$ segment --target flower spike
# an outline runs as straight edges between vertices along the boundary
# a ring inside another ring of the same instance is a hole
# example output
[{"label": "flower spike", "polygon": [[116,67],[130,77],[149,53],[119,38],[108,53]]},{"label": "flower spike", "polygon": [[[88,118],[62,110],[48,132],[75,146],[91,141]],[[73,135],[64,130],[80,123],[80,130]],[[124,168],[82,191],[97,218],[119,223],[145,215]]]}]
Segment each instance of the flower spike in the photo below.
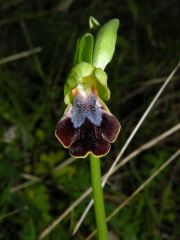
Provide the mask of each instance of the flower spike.
[{"label": "flower spike", "polygon": [[[67,79],[64,90],[65,98],[65,104],[68,105],[63,116],[59,121],[56,127],[55,134],[58,139],[65,148],[68,148],[71,156],[85,158],[90,153],[96,156],[101,157],[105,155],[110,151],[111,145],[116,139],[120,131],[120,124],[116,117],[111,113],[103,101],[110,99],[110,91],[107,85],[107,75],[104,70],[105,65],[111,60],[114,50],[118,25],[118,20],[116,19],[110,21],[103,26],[98,37],[98,43],[94,45],[96,46],[100,45],[101,51],[98,53],[95,46],[95,54],[94,56],[92,45],[93,41],[93,36],[89,34],[85,34],[78,42],[75,55],[75,62],[76,64],[72,69]],[[92,65],[92,58],[101,62],[103,51],[107,57],[106,63],[102,68]],[[114,47],[110,49],[110,52],[106,49],[104,43],[113,40]],[[109,34],[111,39],[107,39]],[[89,53],[89,57],[85,55]],[[110,26],[113,26],[112,31]]]}]

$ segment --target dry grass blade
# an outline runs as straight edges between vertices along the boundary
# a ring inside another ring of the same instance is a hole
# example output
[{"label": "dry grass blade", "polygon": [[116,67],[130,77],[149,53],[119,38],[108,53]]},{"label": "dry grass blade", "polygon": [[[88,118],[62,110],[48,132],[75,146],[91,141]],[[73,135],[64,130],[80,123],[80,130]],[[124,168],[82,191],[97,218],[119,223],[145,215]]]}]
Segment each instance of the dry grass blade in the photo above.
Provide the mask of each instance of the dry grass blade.
[{"label": "dry grass blade", "polygon": [[71,164],[77,160],[79,159],[77,158],[70,157],[69,159],[68,157],[68,159],[64,161],[53,169],[53,172],[56,172],[61,170],[65,167],[66,167]]},{"label": "dry grass blade", "polygon": [[7,218],[16,214],[20,212],[20,209],[15,209],[17,210],[14,210],[1,216],[0,217],[0,221],[2,221]]},{"label": "dry grass blade", "polygon": [[21,190],[34,184],[42,180],[40,179],[36,179],[38,180],[31,180],[21,184],[14,187],[10,188],[10,193],[14,193]]},{"label": "dry grass blade", "polygon": [[[9,189],[10,193],[14,193],[30,186],[34,184],[42,181],[44,179],[39,177],[38,177],[23,173],[22,175],[21,173],[21,177],[26,179],[29,180],[24,183],[18,185],[11,188]],[[78,159],[72,158],[68,158],[68,159],[64,161],[57,166],[52,169],[52,173],[54,173],[58,171],[60,171],[65,167],[66,167],[76,161]]]},{"label": "dry grass blade", "polygon": [[92,189],[90,188],[85,192],[75,201],[70,205],[71,206],[67,208],[66,211],[65,211],[54,221],[45,229],[44,230],[40,235],[38,239],[40,240],[46,237],[60,222],[73,210],[76,206],[80,204],[82,200],[83,200],[91,193]]},{"label": "dry grass blade", "polygon": [[[121,100],[121,104],[125,103],[126,101],[131,99],[144,91],[151,85],[155,84],[159,84],[163,82],[168,78],[166,77],[162,77],[164,78],[158,78],[150,80],[144,83],[144,85],[140,86],[142,87],[137,88],[133,91],[132,91],[126,96]],[[171,82],[174,81],[178,80],[179,78],[178,74],[177,76],[174,76],[171,81]]]},{"label": "dry grass blade", "polygon": [[9,56],[2,59],[0,59],[0,65],[3,64],[14,61],[24,58],[25,58],[36,53],[38,53],[42,51],[43,50],[39,47],[35,48],[25,51]]},{"label": "dry grass blade", "polygon": [[178,123],[178,124],[168,130],[160,135],[154,138],[146,143],[142,145],[137,149],[130,154],[126,157],[118,164],[117,165],[114,170],[113,173],[115,173],[118,169],[124,165],[132,159],[137,156],[142,152],[154,146],[163,140],[167,139],[166,138],[180,130],[180,123]]},{"label": "dry grass blade", "polygon": [[[157,137],[154,138],[145,144],[141,146],[126,157],[117,165],[113,173],[119,169],[122,166],[128,162],[142,152],[152,147],[158,143],[179,130],[180,130],[180,124],[177,124],[177,125],[171,128],[167,131]],[[91,192],[91,188],[90,188],[85,192],[75,201],[51,224],[42,232],[39,239],[42,239],[47,235],[64,219],[70,212],[74,210],[74,208],[78,206]]]},{"label": "dry grass blade", "polygon": [[[173,70],[166,80],[162,85],[157,93],[144,113],[137,124],[132,132],[124,145],[113,163],[105,176],[103,180],[102,184],[103,188],[107,182],[108,179],[113,172],[117,164],[126,150],[136,133],[153,107],[164,90],[168,84],[171,80],[178,69],[180,65],[180,61],[175,68]],[[85,210],[77,224],[73,232],[73,234],[75,234],[79,228],[83,221],[85,217],[89,211],[93,204],[93,200],[91,200]]]},{"label": "dry grass blade", "polygon": [[[163,164],[148,178],[134,191],[131,195],[116,208],[107,218],[107,222],[111,220],[117,213],[127,205],[128,205],[131,200],[139,193],[150,183],[153,181],[156,176],[160,174],[161,170],[162,171],[171,163],[180,155],[180,147],[167,161]],[[94,230],[86,239],[86,240],[90,240],[96,234],[97,230]]]}]

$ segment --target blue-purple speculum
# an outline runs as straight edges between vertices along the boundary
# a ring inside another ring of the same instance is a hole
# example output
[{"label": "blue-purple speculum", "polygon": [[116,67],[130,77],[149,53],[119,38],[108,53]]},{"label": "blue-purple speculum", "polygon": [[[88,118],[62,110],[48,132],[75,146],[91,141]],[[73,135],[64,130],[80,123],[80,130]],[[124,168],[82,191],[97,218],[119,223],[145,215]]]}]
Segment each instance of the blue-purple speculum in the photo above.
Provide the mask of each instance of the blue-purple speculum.
[{"label": "blue-purple speculum", "polygon": [[110,91],[107,85],[107,75],[104,70],[107,64],[111,61],[115,48],[117,34],[117,30],[119,25],[119,20],[116,19],[112,19],[102,26],[98,33],[94,44],[94,36],[90,33],[84,34],[78,41],[74,61],[74,65],[68,76],[64,90],[64,102],[68,105],[63,116],[58,123],[55,130],[55,135],[64,147],[69,149],[70,156],[85,158],[89,153],[99,157],[106,155],[110,151],[111,145],[116,139],[120,131],[120,124],[116,117],[111,113],[104,102],[110,98]]}]

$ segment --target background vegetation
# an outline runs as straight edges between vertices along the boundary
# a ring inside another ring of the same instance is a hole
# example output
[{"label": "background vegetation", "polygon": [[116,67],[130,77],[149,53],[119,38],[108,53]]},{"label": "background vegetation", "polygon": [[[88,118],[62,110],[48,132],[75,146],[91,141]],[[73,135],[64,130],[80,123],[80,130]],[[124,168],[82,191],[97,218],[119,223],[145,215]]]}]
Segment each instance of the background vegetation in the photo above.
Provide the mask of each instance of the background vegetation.
[{"label": "background vegetation", "polygon": [[[59,167],[62,162],[69,158],[68,151],[62,147],[54,136],[55,125],[64,111],[63,94],[63,87],[67,74],[71,67],[77,38],[83,33],[88,31],[88,20],[90,15],[94,16],[102,23],[115,17],[120,19],[121,24],[118,36],[116,52],[112,62],[107,69],[112,96],[108,105],[113,113],[117,116],[122,125],[122,131],[110,154],[101,160],[103,174],[107,171],[131,132],[163,82],[178,62],[180,50],[179,14],[178,1],[174,0],[144,1],[131,0],[121,1],[109,1],[95,0],[91,1],[71,0],[39,0],[35,1],[15,0],[0,1],[0,240],[33,240],[38,239],[39,234],[64,211],[77,198],[89,187],[90,183],[88,160],[80,159],[63,168]],[[180,211],[179,164],[177,160],[166,169],[127,206],[122,209],[109,223],[109,228],[116,239],[135,240],[161,239],[180,240]],[[107,215],[128,196],[149,176],[177,150],[179,142],[178,131],[153,147],[134,158],[113,175],[104,190]],[[177,124],[180,116],[180,89],[178,89],[179,74],[177,73],[138,132],[126,152],[126,156],[134,150]],[[89,200],[90,196],[69,214],[45,239],[49,240],[84,239],[95,227],[93,210],[89,213],[78,233],[73,238],[71,233]]]}]

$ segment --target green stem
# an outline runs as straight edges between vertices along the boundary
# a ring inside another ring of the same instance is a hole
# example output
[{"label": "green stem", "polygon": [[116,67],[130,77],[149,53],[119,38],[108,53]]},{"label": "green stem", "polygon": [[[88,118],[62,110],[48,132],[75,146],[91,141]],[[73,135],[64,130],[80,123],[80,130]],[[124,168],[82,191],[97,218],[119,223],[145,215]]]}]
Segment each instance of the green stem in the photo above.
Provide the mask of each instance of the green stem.
[{"label": "green stem", "polygon": [[108,234],[106,220],[104,204],[103,193],[101,183],[101,176],[100,159],[91,155],[90,156],[91,175],[92,188],[93,190],[94,205],[96,222],[98,234],[98,240],[108,240]]}]

